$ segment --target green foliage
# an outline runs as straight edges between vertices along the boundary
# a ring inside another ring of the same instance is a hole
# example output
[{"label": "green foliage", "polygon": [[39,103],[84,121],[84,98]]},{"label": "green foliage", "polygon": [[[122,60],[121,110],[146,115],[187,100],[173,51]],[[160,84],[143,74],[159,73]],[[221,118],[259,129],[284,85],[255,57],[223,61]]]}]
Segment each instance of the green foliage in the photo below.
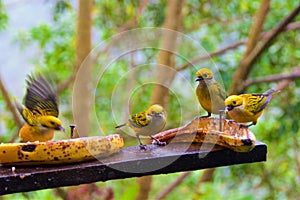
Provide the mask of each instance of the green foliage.
[{"label": "green foliage", "polygon": [[4,30],[7,26],[8,22],[8,17],[6,13],[5,8],[3,4],[2,0],[0,0],[0,30]]},{"label": "green foliage", "polygon": [[[300,135],[299,123],[300,103],[300,80],[293,82],[278,95],[273,100],[256,126],[251,128],[259,141],[265,142],[268,146],[268,155],[267,162],[217,168],[213,182],[202,184],[201,188],[195,189],[202,171],[195,171],[165,199],[180,199],[184,196],[188,199],[239,199],[243,200],[262,199],[297,199],[300,194],[300,176],[298,168]],[[206,55],[196,55],[202,47],[206,52],[213,52],[246,39],[253,21],[253,17],[261,1],[230,1],[210,1],[188,0],[183,9],[183,21],[182,32],[200,43],[199,49],[190,43],[180,43],[177,50],[182,54],[176,57],[176,64],[181,65],[194,58]],[[99,80],[95,95],[95,110],[103,132],[108,134],[115,133],[115,122],[125,122],[128,114],[138,112],[147,108],[152,95],[153,85],[147,83],[128,94],[131,89],[149,79],[152,74],[153,64],[157,58],[158,49],[148,49],[140,51],[131,57],[126,55],[114,61],[105,71]],[[74,69],[75,57],[75,34],[76,14],[70,1],[64,0],[58,0],[53,8],[53,22],[40,24],[32,29],[19,31],[15,40],[25,52],[28,44],[34,44],[38,46],[40,52],[30,61],[36,65],[36,71],[41,71],[46,74],[51,74],[54,83],[60,83],[69,78]],[[133,17],[137,15],[141,1],[130,0],[122,1],[96,0],[93,13],[94,21],[94,46],[103,41],[126,29],[129,21],[136,23],[133,28],[162,26],[165,18],[167,0],[150,1],[144,11],[139,14],[135,20],[131,21]],[[299,65],[300,53],[300,39],[298,31],[290,31],[281,33],[270,47],[256,61],[250,75],[251,79],[262,78],[271,74],[290,73],[294,67]],[[197,114],[202,114],[203,110],[199,109],[199,105],[193,105],[190,96],[186,97],[184,90],[180,96],[171,91],[168,107],[168,127],[175,127],[193,118]],[[230,88],[233,74],[241,59],[245,48],[243,46],[212,58],[217,68],[226,90]],[[298,0],[287,1],[273,0],[264,27],[264,31],[271,30],[299,4]],[[138,187],[135,179],[125,179],[96,184],[100,187],[113,187],[115,199],[134,199],[137,193]],[[9,130],[8,134],[0,136],[0,141],[8,141],[16,129],[9,113],[5,107],[2,95],[0,101],[1,120],[6,127],[0,127],[0,130]],[[70,98],[73,87],[69,87],[60,94],[62,115],[65,122],[72,122],[72,114]],[[155,176],[151,195],[152,199],[181,173]],[[212,67],[210,62],[202,62],[179,73],[189,81],[192,88],[196,86],[194,79],[196,68],[204,66]],[[246,91],[260,93],[276,86],[276,83],[263,83],[250,86]],[[44,190],[25,194],[30,198],[48,199],[55,194],[52,190]],[[4,29],[8,21],[2,1],[0,1],[0,30]],[[102,66],[107,55],[103,52],[97,60],[96,66]],[[20,194],[3,196],[3,199],[26,199]],[[116,104],[111,100],[117,91]],[[130,95],[128,102],[119,102]],[[129,113],[127,111],[124,104],[130,107]],[[148,64],[140,69],[142,63]],[[115,114],[111,109],[113,103]],[[134,70],[134,75],[128,72]],[[184,104],[179,99],[185,99]],[[98,134],[96,129],[93,134]]]}]

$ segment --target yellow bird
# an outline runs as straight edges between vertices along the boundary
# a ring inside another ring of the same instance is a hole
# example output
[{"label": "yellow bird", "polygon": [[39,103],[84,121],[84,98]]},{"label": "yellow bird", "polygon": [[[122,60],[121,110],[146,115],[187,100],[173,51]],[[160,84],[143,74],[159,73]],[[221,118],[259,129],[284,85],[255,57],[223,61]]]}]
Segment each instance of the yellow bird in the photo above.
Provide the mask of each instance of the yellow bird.
[{"label": "yellow bird", "polygon": [[52,89],[49,83],[40,75],[36,76],[38,77],[28,76],[27,85],[27,90],[26,94],[24,98],[24,106],[17,102],[15,102],[17,108],[20,113],[25,121],[25,123],[18,133],[22,142],[26,142],[31,141],[31,142],[38,141],[42,142],[50,140],[53,138],[55,130],[65,131],[62,126],[62,122],[58,118],[59,113],[57,101],[57,97],[55,93]]},{"label": "yellow bird", "polygon": [[271,100],[273,95],[281,91],[276,91],[272,89],[271,89],[262,94],[250,94],[232,95],[228,97],[225,101],[226,109],[226,111],[231,118],[235,121],[241,123],[246,123],[253,122],[250,124],[246,126],[248,127],[256,124],[258,119],[262,114],[264,110]]},{"label": "yellow bird", "polygon": [[208,113],[208,115],[204,117],[210,117],[212,112],[214,114],[219,114],[219,111],[225,109],[225,104],[224,102],[227,96],[225,91],[223,89],[215,80],[212,71],[206,68],[202,68],[195,73],[197,77],[195,81],[198,81],[199,83],[196,89],[196,94],[198,98],[198,100],[200,104]]},{"label": "yellow bird", "polygon": [[[151,106],[146,110],[130,116],[127,122],[127,123],[122,124],[115,127],[118,128],[128,125],[135,133],[139,142],[141,148],[145,149],[145,145],[143,145],[140,139],[139,135],[146,136],[151,136],[151,138],[154,138],[150,135],[153,135],[159,132],[165,127],[166,121],[166,115],[163,107],[157,104],[155,104]],[[158,144],[160,144],[159,140],[158,142],[157,140]]]}]

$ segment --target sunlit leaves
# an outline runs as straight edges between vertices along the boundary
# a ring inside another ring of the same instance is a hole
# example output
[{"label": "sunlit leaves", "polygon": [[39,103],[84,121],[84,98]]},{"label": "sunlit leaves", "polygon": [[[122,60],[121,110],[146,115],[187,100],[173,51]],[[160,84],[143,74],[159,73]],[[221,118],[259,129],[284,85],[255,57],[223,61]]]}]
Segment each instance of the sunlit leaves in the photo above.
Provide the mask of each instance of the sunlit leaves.
[{"label": "sunlit leaves", "polygon": [[2,0],[0,0],[0,30],[4,30],[6,27],[8,23],[8,17],[4,6]]}]

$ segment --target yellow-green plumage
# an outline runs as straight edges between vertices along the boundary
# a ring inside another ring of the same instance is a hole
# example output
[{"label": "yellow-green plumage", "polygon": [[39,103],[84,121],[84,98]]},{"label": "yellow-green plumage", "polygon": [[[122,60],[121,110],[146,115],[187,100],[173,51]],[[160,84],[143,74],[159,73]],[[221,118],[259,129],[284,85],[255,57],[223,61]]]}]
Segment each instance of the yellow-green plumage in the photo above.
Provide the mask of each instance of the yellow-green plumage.
[{"label": "yellow-green plumage", "polygon": [[26,123],[21,129],[19,133],[20,137],[23,142],[32,141],[46,141],[53,138],[53,130],[64,130],[61,122],[58,118],[59,110],[58,111],[57,97],[55,93],[52,89],[49,83],[40,75],[36,76],[38,77],[28,76],[26,94],[24,100],[24,106],[16,102],[16,106]]},{"label": "yellow-green plumage", "polygon": [[123,126],[129,126],[135,133],[139,141],[140,145],[143,145],[140,140],[139,136],[141,135],[145,136],[149,136],[153,135],[157,133],[163,129],[166,123],[166,119],[165,112],[162,106],[155,104],[151,106],[146,110],[130,116],[127,123],[116,126],[116,128],[119,128]]},{"label": "yellow-green plumage", "polygon": [[138,127],[142,127],[147,125],[148,123],[149,125],[150,120],[151,119],[147,118],[146,113],[146,111],[143,111],[141,112],[130,116],[129,121],[129,123],[133,126]]},{"label": "yellow-green plumage", "polygon": [[211,113],[215,114],[219,114],[219,111],[225,109],[225,105],[224,101],[226,98],[226,93],[220,85],[214,79],[212,71],[206,68],[203,68],[196,72],[197,79],[195,80],[199,82],[199,84],[196,89],[196,94],[198,98],[198,100],[201,106],[208,112],[208,116],[212,115],[211,114]]},{"label": "yellow-green plumage", "polygon": [[264,110],[271,100],[274,94],[280,92],[271,89],[266,92],[262,94],[250,94],[232,95],[228,97],[225,101],[226,109],[230,117],[237,122],[241,123],[245,123],[252,122],[251,126],[256,124],[258,119],[262,114]]}]

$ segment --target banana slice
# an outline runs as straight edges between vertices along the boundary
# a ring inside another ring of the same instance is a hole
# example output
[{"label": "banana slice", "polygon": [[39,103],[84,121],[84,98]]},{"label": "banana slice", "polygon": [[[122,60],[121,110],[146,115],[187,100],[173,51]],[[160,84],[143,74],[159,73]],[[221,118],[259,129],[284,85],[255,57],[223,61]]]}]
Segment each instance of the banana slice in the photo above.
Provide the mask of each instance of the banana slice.
[{"label": "banana slice", "polygon": [[[220,124],[220,120],[215,118],[202,118],[198,117],[186,125],[185,126],[161,132],[153,136],[152,143],[156,145],[157,141],[169,143],[178,143],[182,142],[189,143],[205,143],[216,144],[233,150],[239,152],[246,152],[250,151],[254,148],[256,141],[255,135],[246,127],[242,126],[235,122],[223,119]],[[221,125],[221,130],[219,129]]]},{"label": "banana slice", "polygon": [[121,136],[117,134],[106,136],[85,137],[66,140],[61,140],[42,142],[12,143],[0,143],[0,164],[7,165],[19,165],[52,164],[57,164],[77,162],[92,160],[101,157],[106,157],[116,152],[125,145]]}]

